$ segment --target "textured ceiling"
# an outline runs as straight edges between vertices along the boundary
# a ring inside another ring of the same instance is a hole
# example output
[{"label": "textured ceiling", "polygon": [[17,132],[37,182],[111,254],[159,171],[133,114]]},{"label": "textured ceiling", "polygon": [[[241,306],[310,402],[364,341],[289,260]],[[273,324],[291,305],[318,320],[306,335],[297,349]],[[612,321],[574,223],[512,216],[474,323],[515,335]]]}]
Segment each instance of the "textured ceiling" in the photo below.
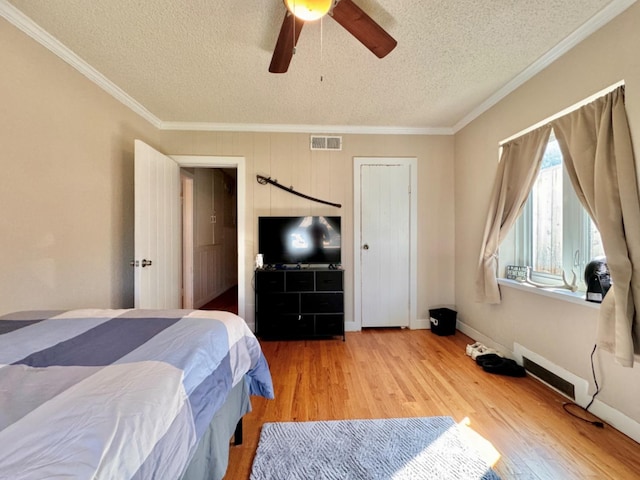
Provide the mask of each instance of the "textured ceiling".
[{"label": "textured ceiling", "polygon": [[613,11],[619,12],[635,0],[353,0],[398,41],[398,47],[382,60],[376,57],[330,17],[305,25],[287,74],[270,74],[267,69],[285,12],[282,0],[0,0],[2,8],[26,16],[25,21],[54,37],[144,109],[161,124],[188,123],[202,128],[229,125],[239,128],[250,125],[287,130],[286,126],[357,127],[388,127],[412,129],[455,129],[490,99],[558,49],[557,45],[576,37]]}]

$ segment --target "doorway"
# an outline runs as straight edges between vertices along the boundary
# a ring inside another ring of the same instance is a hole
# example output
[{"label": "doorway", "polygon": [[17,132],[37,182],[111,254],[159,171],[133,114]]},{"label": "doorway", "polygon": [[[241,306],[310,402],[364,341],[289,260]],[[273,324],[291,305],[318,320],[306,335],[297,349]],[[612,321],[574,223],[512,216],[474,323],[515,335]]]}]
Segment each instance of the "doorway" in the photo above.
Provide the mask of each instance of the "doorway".
[{"label": "doorway", "polygon": [[196,169],[230,169],[235,171],[236,220],[235,218],[236,242],[235,254],[237,263],[237,292],[232,292],[236,298],[238,315],[244,318],[250,324],[252,320],[246,318],[245,306],[246,296],[246,243],[245,239],[246,233],[245,221],[246,203],[246,169],[244,157],[200,156],[180,155],[169,156],[183,169],[187,168]]},{"label": "doorway", "polygon": [[182,168],[183,244],[183,307],[207,310],[226,310],[238,314],[238,308],[237,183],[237,170],[233,168]]},{"label": "doorway", "polygon": [[354,317],[356,329],[367,327],[416,327],[417,192],[417,158],[380,158],[358,157],[354,159]]}]

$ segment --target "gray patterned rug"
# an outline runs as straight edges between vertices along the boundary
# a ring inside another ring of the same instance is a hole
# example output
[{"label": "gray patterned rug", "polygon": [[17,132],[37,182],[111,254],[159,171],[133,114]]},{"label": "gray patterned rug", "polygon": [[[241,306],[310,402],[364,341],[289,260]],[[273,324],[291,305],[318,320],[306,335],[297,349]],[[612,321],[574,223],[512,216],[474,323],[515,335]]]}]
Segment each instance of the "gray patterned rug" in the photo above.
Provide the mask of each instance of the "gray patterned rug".
[{"label": "gray patterned rug", "polygon": [[289,422],[267,423],[263,425],[251,475],[251,480],[302,480],[311,479],[334,480],[358,479],[369,480],[449,479],[454,480],[499,480],[498,475],[484,462],[479,454],[468,442],[458,426],[451,417],[420,417],[412,418],[310,422]]}]

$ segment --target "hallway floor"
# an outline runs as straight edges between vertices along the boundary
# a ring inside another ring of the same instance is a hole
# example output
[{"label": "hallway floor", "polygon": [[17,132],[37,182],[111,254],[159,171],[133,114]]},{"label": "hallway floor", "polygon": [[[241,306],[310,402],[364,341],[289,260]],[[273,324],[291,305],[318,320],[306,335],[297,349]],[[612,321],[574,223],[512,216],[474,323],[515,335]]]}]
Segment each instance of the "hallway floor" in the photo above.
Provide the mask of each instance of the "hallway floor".
[{"label": "hallway floor", "polygon": [[238,314],[238,290],[237,285],[229,289],[200,308],[202,310],[219,310],[228,311],[233,313]]}]

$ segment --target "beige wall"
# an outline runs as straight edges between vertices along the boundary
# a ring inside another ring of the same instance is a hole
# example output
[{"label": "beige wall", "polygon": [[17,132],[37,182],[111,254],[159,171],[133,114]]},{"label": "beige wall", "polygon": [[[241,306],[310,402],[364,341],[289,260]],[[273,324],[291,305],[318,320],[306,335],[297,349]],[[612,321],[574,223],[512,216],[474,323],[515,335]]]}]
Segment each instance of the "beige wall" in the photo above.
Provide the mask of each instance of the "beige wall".
[{"label": "beige wall", "polygon": [[140,138],[152,143],[159,132],[150,125],[50,52],[0,18],[0,154],[2,169],[0,177],[0,312],[27,309],[86,307],[115,307],[132,304],[133,275],[128,263],[133,257],[133,139]]},{"label": "beige wall", "polygon": [[[3,95],[0,136],[4,169],[0,194],[0,220],[2,227],[0,258],[0,314],[22,309],[97,307],[130,307],[133,302],[133,273],[128,263],[133,257],[133,139],[139,138],[166,154],[242,156],[246,162],[246,303],[247,321],[253,322],[253,297],[252,282],[253,259],[257,249],[255,233],[258,215],[316,213],[342,215],[347,320],[353,320],[353,156],[402,156],[418,158],[418,317],[427,319],[430,306],[454,303],[453,136],[405,136],[345,135],[342,152],[310,152],[308,134],[294,134],[158,131],[40,45],[0,19],[0,57],[4,61],[0,85]],[[268,186],[257,185],[255,174],[271,176],[301,192],[344,205],[339,209],[304,200]]]},{"label": "beige wall", "polygon": [[[489,197],[497,167],[498,142],[621,80],[626,81],[626,105],[637,157],[640,158],[640,59],[637,52],[640,41],[640,4],[635,4],[626,12],[590,37],[462,130],[456,136],[455,195],[456,251],[456,301],[461,320],[481,337],[511,351],[516,342],[572,373],[591,382],[591,394],[593,390],[589,358],[595,340],[597,309],[563,302],[501,286],[503,304],[496,306],[482,305],[474,302],[474,280],[489,201]],[[597,370],[603,389],[597,398],[607,406],[612,407],[636,422],[640,422],[640,368],[626,369],[616,365],[610,353],[598,352],[597,357]],[[628,422],[628,427],[640,433],[638,423]]]},{"label": "beige wall", "polygon": [[[170,155],[198,155],[239,156],[245,158],[247,182],[246,243],[246,319],[253,324],[254,301],[252,288],[253,262],[257,249],[257,217],[261,215],[283,215],[322,214],[342,216],[343,265],[345,269],[346,321],[353,321],[353,157],[360,156],[418,157],[418,205],[417,318],[428,319],[428,309],[436,305],[454,305],[453,228],[453,136],[409,136],[343,135],[343,150],[338,152],[309,151],[309,134],[184,132],[162,132],[158,148]],[[340,209],[303,199],[270,186],[261,185],[256,182],[256,174],[273,177],[286,186],[293,186],[296,191],[343,205]]]}]

